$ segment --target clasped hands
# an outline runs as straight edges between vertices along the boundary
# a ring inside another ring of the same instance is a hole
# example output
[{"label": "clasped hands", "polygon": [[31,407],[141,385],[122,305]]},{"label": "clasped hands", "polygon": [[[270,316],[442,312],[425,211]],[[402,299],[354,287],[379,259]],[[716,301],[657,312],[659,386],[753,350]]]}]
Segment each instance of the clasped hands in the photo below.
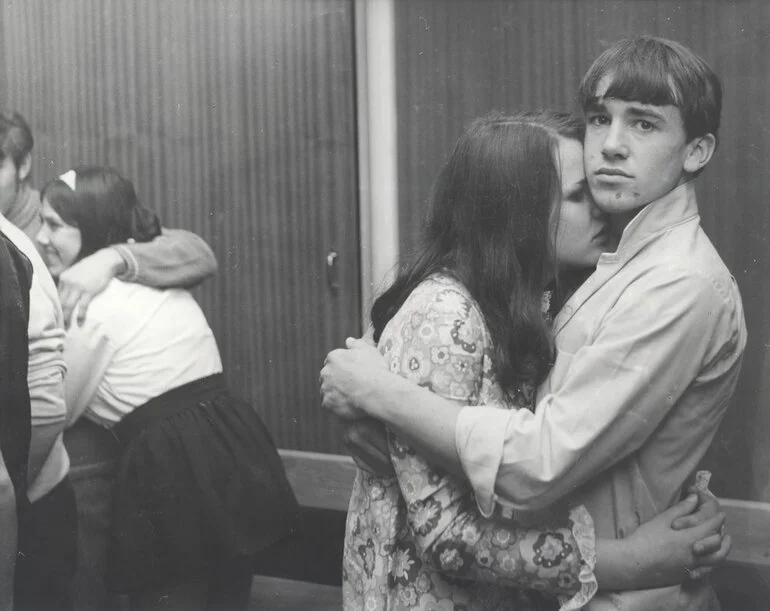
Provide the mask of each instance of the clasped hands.
[{"label": "clasped hands", "polygon": [[369,336],[359,339],[347,338],[345,349],[336,349],[328,354],[321,369],[319,381],[323,408],[327,410],[342,420],[344,442],[357,465],[364,470],[384,476],[394,475],[388,452],[387,432],[384,425],[367,414],[363,407],[363,396],[367,393],[366,382],[372,376],[387,370],[385,362]]}]

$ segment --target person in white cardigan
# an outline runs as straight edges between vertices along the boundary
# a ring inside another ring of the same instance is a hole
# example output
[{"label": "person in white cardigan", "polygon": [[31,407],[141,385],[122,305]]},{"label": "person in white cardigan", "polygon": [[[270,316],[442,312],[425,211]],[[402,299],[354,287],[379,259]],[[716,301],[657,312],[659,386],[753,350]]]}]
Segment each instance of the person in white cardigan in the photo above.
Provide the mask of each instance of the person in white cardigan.
[{"label": "person in white cardigan", "polygon": [[[188,291],[181,289],[158,289],[114,279],[94,298],[83,325],[70,325],[63,354],[67,366],[66,395],[72,421],[82,416],[113,432],[120,443],[105,578],[112,591],[128,594],[132,609],[242,609],[247,604],[253,568],[252,554],[291,531],[297,514],[297,505],[271,438],[255,409],[226,390],[217,343],[200,307]],[[42,191],[42,226],[36,237],[50,273],[57,278],[82,258],[113,245],[148,242],[160,235],[160,224],[153,211],[140,204],[132,183],[110,168],[80,167],[52,180]]]}]

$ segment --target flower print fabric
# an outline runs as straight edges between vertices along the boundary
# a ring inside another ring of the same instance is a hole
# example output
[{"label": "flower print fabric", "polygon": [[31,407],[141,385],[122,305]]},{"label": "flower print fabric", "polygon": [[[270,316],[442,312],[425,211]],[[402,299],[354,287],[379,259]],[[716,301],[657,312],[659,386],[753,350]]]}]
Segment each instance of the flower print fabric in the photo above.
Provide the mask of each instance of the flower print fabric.
[{"label": "flower print fabric", "polygon": [[[343,598],[345,611],[452,610],[461,611],[517,611],[582,608],[596,592],[597,584],[593,574],[595,542],[592,522],[585,508],[575,508],[556,519],[549,514],[549,522],[524,525],[499,511],[490,518],[484,518],[477,508],[471,487],[463,480],[433,466],[391,433],[388,441],[396,477],[383,477],[358,470],[348,513],[343,562]],[[383,331],[378,346],[391,370],[416,383],[464,405],[499,405],[501,409],[513,407],[504,404],[500,387],[495,382],[491,340],[479,309],[461,284],[446,275],[435,275],[418,286]]]}]

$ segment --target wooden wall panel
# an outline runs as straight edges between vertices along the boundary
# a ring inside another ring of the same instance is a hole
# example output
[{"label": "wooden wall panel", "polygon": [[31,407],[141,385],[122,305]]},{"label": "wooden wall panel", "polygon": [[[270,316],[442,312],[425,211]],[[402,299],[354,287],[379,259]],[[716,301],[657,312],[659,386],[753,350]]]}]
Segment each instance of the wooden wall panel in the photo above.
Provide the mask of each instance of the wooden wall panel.
[{"label": "wooden wall panel", "polygon": [[[280,446],[315,451],[338,451],[341,446],[335,424],[320,412],[317,376],[326,352],[359,330],[359,272],[352,0],[27,0],[2,5],[1,103],[20,111],[30,120],[36,138],[34,178],[37,185],[78,163],[112,164],[133,179],[141,196],[159,211],[166,226],[190,228],[205,237],[214,249],[221,266],[219,275],[195,291],[217,336],[232,388],[256,404]],[[326,284],[326,254],[334,248],[338,253],[340,291],[332,292]]]},{"label": "wooden wall panel", "polygon": [[722,77],[725,93],[719,151],[700,181],[698,190],[704,227],[740,283],[750,336],[739,387],[708,461],[715,473],[714,486],[727,496],[770,501],[770,291],[770,210],[765,201],[770,188],[770,77],[766,66],[770,53],[770,4],[762,0],[637,0],[630,2],[599,0],[396,0],[400,218],[401,251],[408,251],[414,243],[423,203],[443,160],[467,121],[492,109],[511,110],[547,107],[575,110],[574,92],[589,63],[613,40],[645,32],[676,39],[702,54]]}]

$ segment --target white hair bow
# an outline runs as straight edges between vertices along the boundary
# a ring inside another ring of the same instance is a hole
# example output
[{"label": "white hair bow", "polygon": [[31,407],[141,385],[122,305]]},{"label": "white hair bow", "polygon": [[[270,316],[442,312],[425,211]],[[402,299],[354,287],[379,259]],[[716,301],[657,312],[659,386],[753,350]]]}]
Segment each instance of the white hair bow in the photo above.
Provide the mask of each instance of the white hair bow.
[{"label": "white hair bow", "polygon": [[67,185],[71,189],[75,192],[76,186],[76,173],[74,170],[70,170],[59,176],[59,179]]}]

